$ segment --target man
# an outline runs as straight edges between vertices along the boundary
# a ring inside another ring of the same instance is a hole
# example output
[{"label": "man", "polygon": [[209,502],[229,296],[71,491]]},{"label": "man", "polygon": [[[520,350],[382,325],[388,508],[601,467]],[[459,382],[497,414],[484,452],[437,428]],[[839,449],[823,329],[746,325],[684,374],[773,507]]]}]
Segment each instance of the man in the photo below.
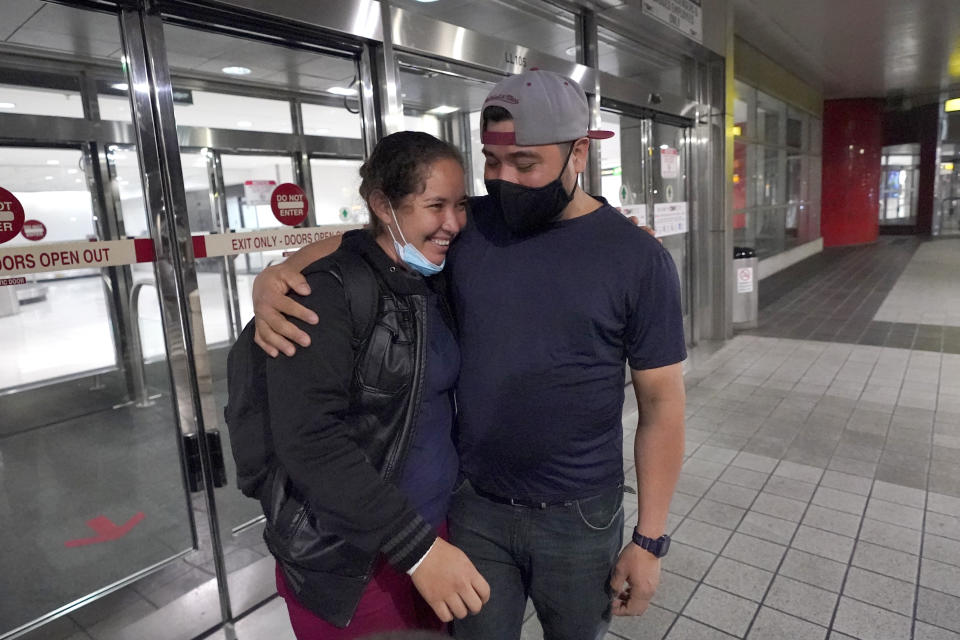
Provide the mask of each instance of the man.
[{"label": "man", "polygon": [[[482,138],[488,196],[471,199],[468,224],[447,257],[462,351],[458,396],[460,465],[467,481],[455,492],[448,517],[453,544],[465,551],[491,586],[491,598],[478,615],[455,621],[455,637],[479,640],[519,638],[527,596],[533,601],[547,640],[580,640],[602,637],[612,615],[641,615],[659,583],[661,557],[670,543],[665,534],[668,507],[682,462],[684,403],[682,364],[685,354],[678,277],[668,252],[606,203],[579,190],[578,177],[586,168],[590,139],[610,137],[610,132],[588,131],[589,111],[585,94],[575,81],[550,72],[532,70],[499,82],[483,105]],[[309,321],[308,315],[277,295],[304,284],[290,268],[273,272],[255,292],[259,341],[270,354],[294,349],[282,336],[307,344],[298,330],[279,316],[277,309]],[[639,512],[632,542],[622,549],[622,443],[623,365],[628,361],[640,412],[635,444]]]}]

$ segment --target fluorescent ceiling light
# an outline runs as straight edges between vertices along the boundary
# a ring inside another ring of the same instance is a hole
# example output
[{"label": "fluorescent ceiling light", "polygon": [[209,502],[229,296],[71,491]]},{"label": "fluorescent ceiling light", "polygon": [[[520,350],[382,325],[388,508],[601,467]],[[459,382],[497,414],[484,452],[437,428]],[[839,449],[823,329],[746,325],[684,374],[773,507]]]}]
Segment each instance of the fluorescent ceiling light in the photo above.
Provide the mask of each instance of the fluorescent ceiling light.
[{"label": "fluorescent ceiling light", "polygon": [[436,0],[416,0],[417,2],[424,3],[430,3],[438,1]]},{"label": "fluorescent ceiling light", "polygon": [[222,68],[222,72],[229,75],[248,75],[252,72],[249,68],[240,66],[228,66]]},{"label": "fluorescent ceiling light", "polygon": [[945,101],[945,112],[951,112],[960,111],[960,98],[955,98]]},{"label": "fluorescent ceiling light", "polygon": [[7,102],[0,102],[0,109],[13,109],[16,107],[15,103]]},{"label": "fluorescent ceiling light", "polygon": [[326,91],[335,95],[348,96],[354,96],[358,95],[358,91],[356,89],[349,87],[345,87],[335,86],[330,88]]},{"label": "fluorescent ceiling light", "polygon": [[51,159],[46,161],[46,164],[51,166],[60,164],[60,161],[55,159]]},{"label": "fluorescent ceiling light", "polygon": [[458,107],[446,105],[442,105],[429,110],[425,113],[436,115],[444,115],[458,111],[459,109]]},{"label": "fluorescent ceiling light", "polygon": [[237,126],[243,128],[247,128],[252,126],[254,124],[250,121],[246,120],[241,120],[236,123]]},{"label": "fluorescent ceiling light", "polygon": [[659,148],[662,150],[670,149],[668,148],[670,147],[666,144],[661,144]]},{"label": "fluorescent ceiling light", "polygon": [[129,85],[126,83],[120,82],[122,83],[116,83],[110,84],[111,88],[121,91],[126,91],[129,89]]},{"label": "fluorescent ceiling light", "polygon": [[52,180],[55,178],[52,176],[45,176],[45,180]]}]

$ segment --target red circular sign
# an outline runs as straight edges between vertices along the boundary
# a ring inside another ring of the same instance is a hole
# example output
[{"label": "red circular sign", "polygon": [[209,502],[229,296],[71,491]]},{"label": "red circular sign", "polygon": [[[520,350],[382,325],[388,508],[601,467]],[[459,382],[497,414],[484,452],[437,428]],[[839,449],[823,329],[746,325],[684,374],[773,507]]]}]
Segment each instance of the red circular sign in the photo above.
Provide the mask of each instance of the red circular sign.
[{"label": "red circular sign", "polygon": [[37,220],[27,220],[23,223],[22,234],[26,239],[33,241],[39,241],[45,238],[47,230],[44,224]]},{"label": "red circular sign", "polygon": [[14,238],[20,233],[24,223],[25,216],[23,208],[21,204],[13,194],[5,189],[0,188],[0,244],[4,243]]},{"label": "red circular sign", "polygon": [[272,193],[270,202],[272,211],[277,220],[286,225],[294,226],[305,220],[309,209],[309,204],[304,192],[298,185],[291,183],[284,183],[277,186]]}]

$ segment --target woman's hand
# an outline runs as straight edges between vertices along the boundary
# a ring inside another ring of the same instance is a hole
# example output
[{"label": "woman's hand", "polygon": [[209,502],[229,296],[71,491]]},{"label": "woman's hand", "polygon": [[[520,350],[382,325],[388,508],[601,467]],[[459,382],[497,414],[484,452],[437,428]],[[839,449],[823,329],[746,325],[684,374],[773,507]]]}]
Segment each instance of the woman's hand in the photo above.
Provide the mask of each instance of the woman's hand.
[{"label": "woman's hand", "polygon": [[490,586],[466,555],[458,548],[437,537],[436,541],[412,575],[412,583],[442,622],[451,622],[454,618],[463,619],[468,615],[478,613],[490,597]]},{"label": "woman's hand", "polygon": [[310,294],[310,288],[301,272],[286,262],[265,268],[254,280],[252,295],[255,317],[255,341],[270,357],[275,357],[281,352],[288,356],[293,356],[296,350],[294,342],[304,347],[310,346],[310,337],[287,319],[285,315],[297,318],[309,324],[316,324],[319,320],[314,312],[291,299],[286,294],[292,290],[303,296]]}]

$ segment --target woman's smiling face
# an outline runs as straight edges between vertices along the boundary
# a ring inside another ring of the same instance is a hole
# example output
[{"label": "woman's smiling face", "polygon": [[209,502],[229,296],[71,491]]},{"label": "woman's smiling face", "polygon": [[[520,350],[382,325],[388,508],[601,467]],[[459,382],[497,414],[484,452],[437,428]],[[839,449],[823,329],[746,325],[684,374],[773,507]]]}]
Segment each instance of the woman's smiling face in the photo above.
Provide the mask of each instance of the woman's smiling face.
[{"label": "woman's smiling face", "polygon": [[377,214],[401,244],[405,241],[417,249],[432,263],[438,265],[443,263],[450,244],[466,222],[466,196],[463,167],[451,158],[440,158],[432,163],[427,170],[422,191],[406,195],[394,209],[396,221],[389,212],[378,211]]}]

